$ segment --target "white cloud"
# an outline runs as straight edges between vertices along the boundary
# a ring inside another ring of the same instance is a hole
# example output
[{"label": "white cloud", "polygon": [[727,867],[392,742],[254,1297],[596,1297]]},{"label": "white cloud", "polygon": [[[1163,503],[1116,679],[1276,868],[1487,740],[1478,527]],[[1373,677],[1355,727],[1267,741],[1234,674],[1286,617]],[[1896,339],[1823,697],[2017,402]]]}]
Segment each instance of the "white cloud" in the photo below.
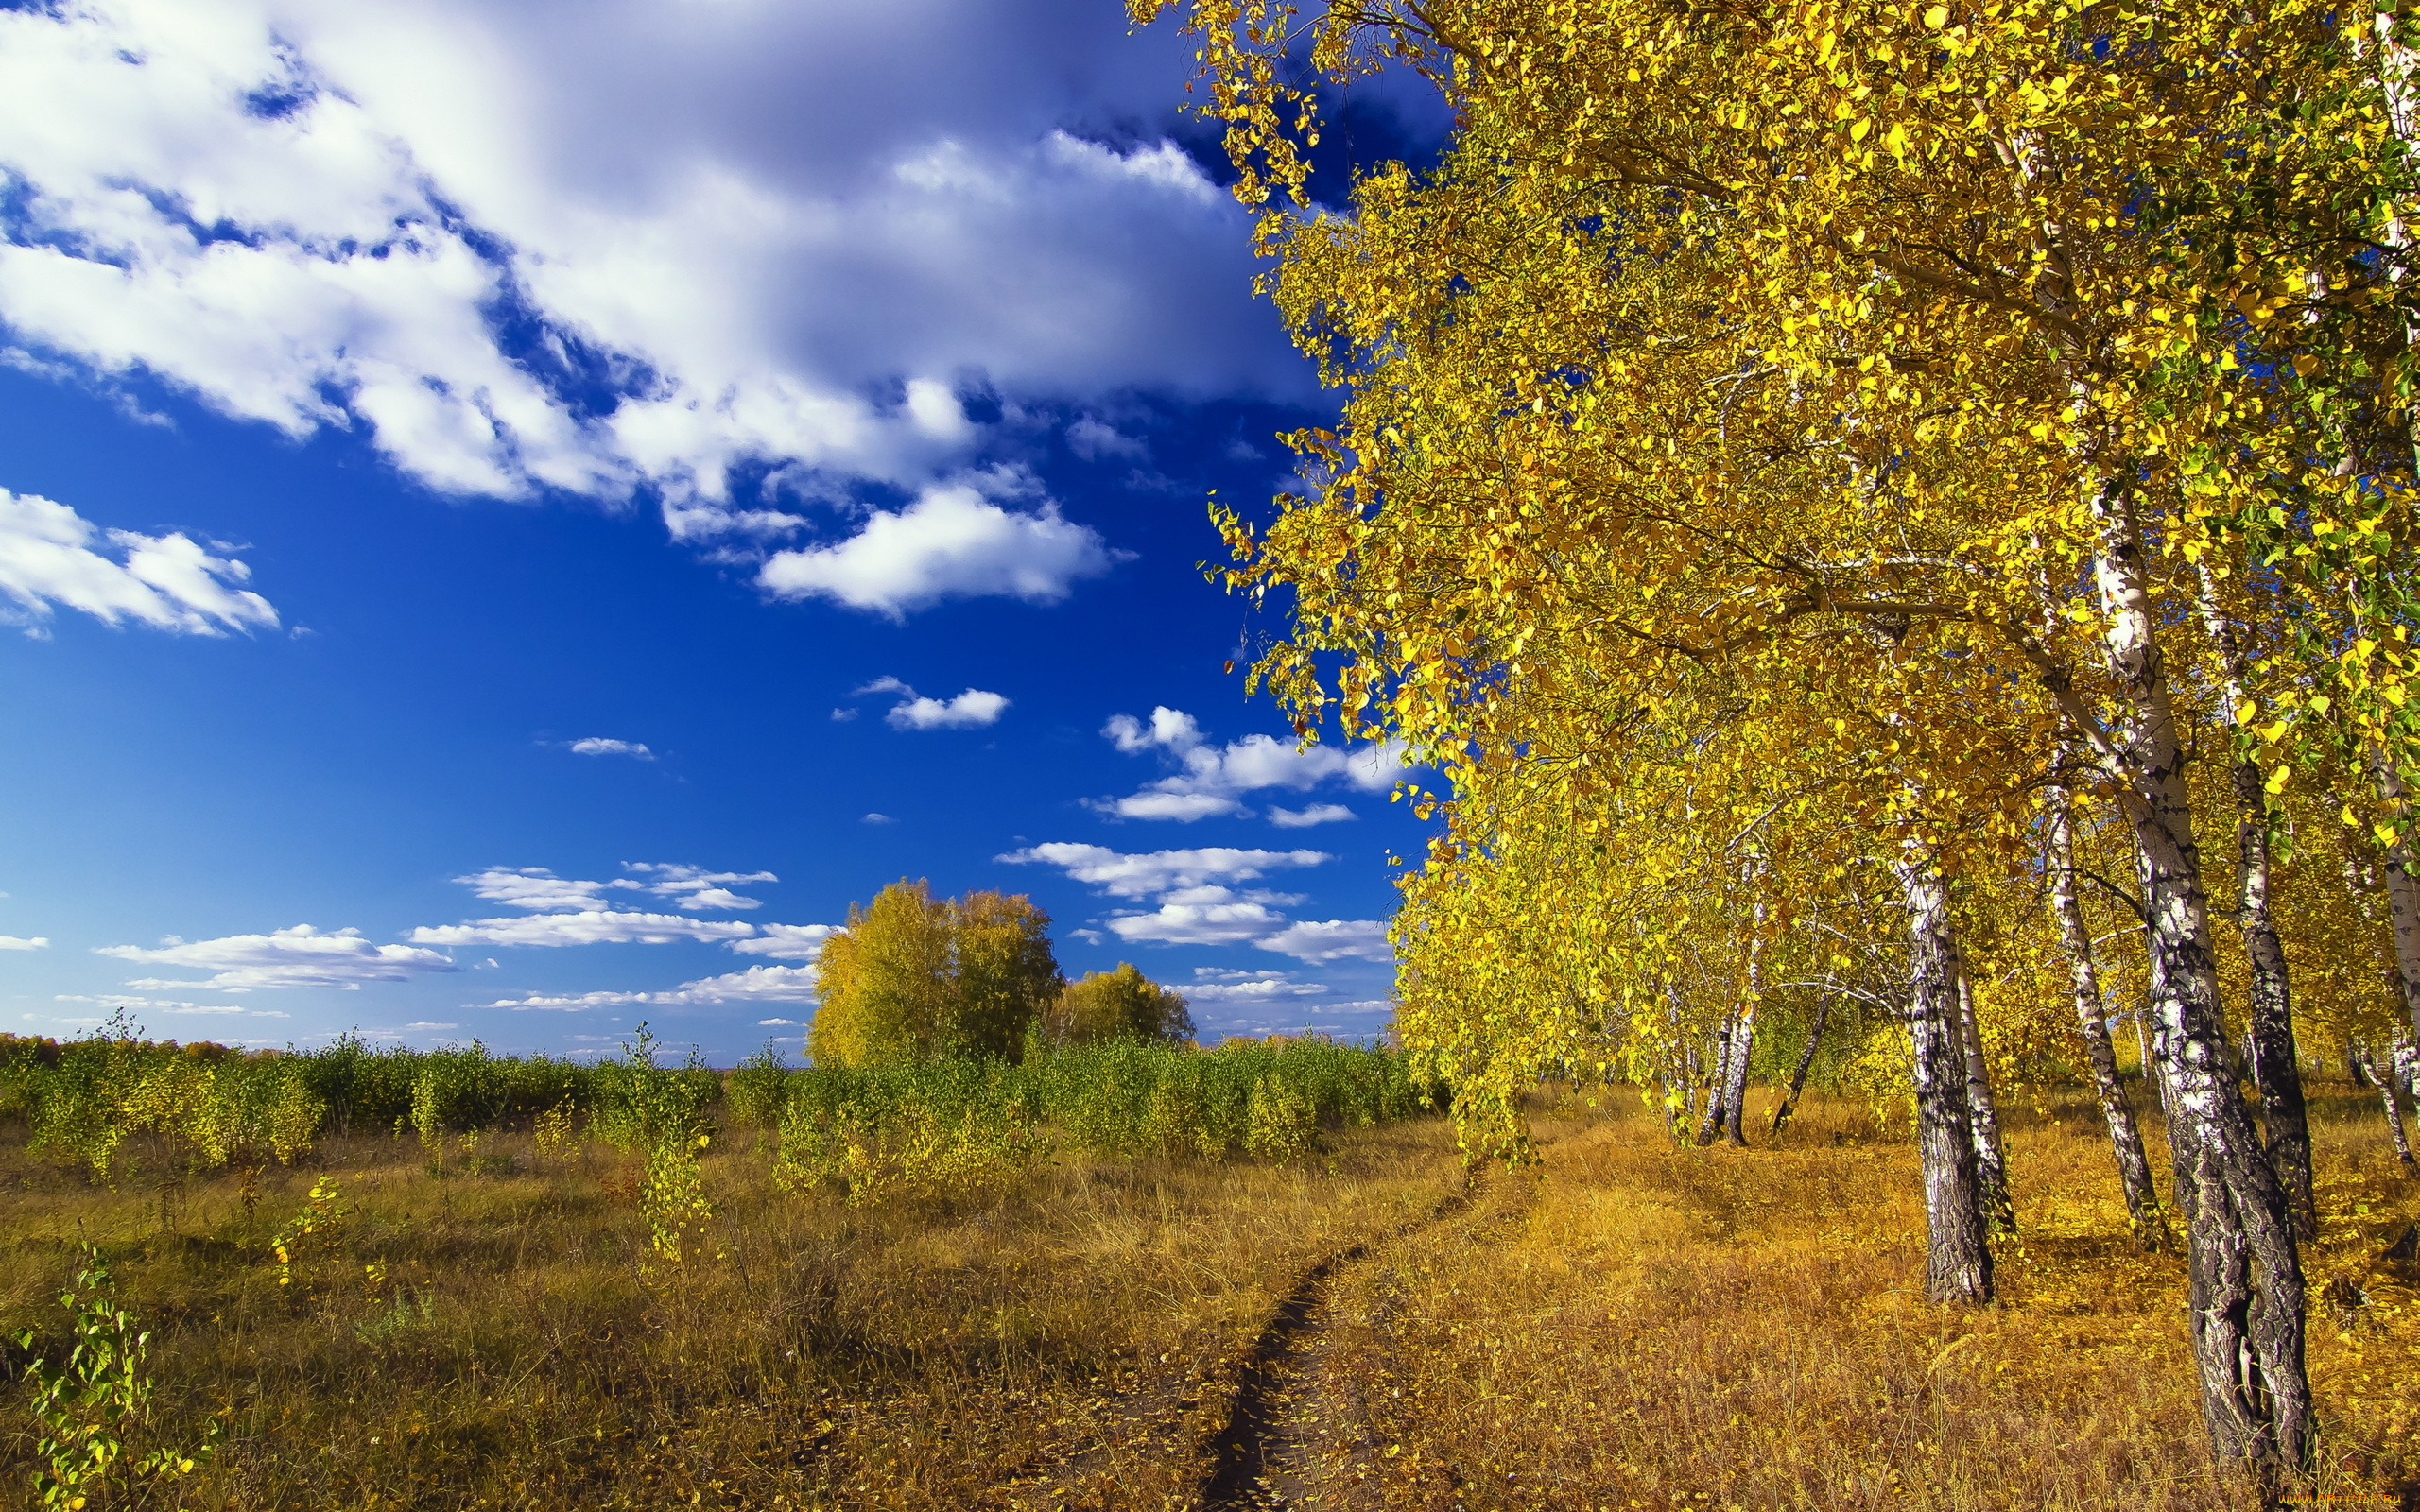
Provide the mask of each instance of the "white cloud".
[{"label": "white cloud", "polygon": [[401,945],[372,945],[352,928],[323,933],[304,924],[264,935],[241,935],[188,943],[172,937],[158,949],[120,946],[96,948],[96,954],[213,973],[202,981],[175,981],[148,978],[127,984],[139,988],[202,987],[230,990],[273,988],[315,987],[356,989],[366,981],[402,981],[418,975],[457,971],[456,963],[435,951]]},{"label": "white cloud", "polygon": [[970,689],[945,701],[927,696],[916,697],[891,708],[885,721],[897,730],[974,729],[995,723],[1011,701],[1003,696],[993,692]]},{"label": "white cloud", "polygon": [[623,863],[624,869],[648,880],[617,879],[603,881],[560,878],[546,868],[493,868],[455,879],[484,900],[536,911],[613,913],[613,903],[604,894],[610,889],[646,892],[673,901],[683,911],[756,908],[762,902],[732,892],[727,885],[778,881],[769,870],[752,873],[715,872],[683,864]]},{"label": "white cloud", "polygon": [[[0,624],[17,625],[39,636],[60,604],[114,626],[129,622],[170,632],[216,636],[232,629],[275,628],[280,617],[265,597],[238,586],[250,580],[250,570],[243,562],[213,554],[181,532],[153,536],[119,529],[102,530],[67,507],[43,497],[0,490]],[[14,249],[0,242],[0,268]],[[0,278],[0,313],[5,313],[5,278]],[[0,37],[6,34],[8,15],[0,12]],[[0,178],[6,177],[6,159],[0,157]]]},{"label": "white cloud", "polygon": [[735,894],[727,885],[779,881],[777,875],[769,871],[751,873],[713,872],[692,866],[674,864],[623,863],[624,869],[652,879],[643,885],[654,895],[676,900],[675,906],[686,911],[705,909],[752,909],[761,906],[760,901]]},{"label": "white cloud", "polygon": [[483,900],[538,911],[571,911],[602,910],[611,906],[602,894],[606,888],[639,890],[642,885],[625,880],[602,882],[560,878],[544,868],[492,868],[453,880],[471,888],[475,896]]},{"label": "white cloud", "polygon": [[417,1022],[403,1024],[403,1031],[440,1031],[456,1030],[461,1027],[459,1023],[447,1022]]},{"label": "white cloud", "polygon": [[[1387,790],[1405,771],[1398,748],[1384,743],[1352,747],[1294,747],[1264,734],[1252,734],[1221,747],[1208,743],[1192,715],[1161,705],[1154,709],[1149,724],[1124,713],[1112,716],[1101,732],[1123,753],[1137,754],[1156,750],[1176,761],[1182,770],[1124,798],[1093,801],[1091,807],[1117,817],[1188,822],[1209,816],[1240,813],[1244,806],[1237,795],[1262,789],[1305,790],[1330,781],[1368,794]],[[1299,810],[1272,809],[1270,816],[1280,827],[1303,827],[1354,816],[1340,804],[1317,804]]]},{"label": "white cloud", "polygon": [[1280,973],[1241,971],[1229,969],[1201,968],[1196,970],[1196,980],[1179,988],[1191,1001],[1205,1004],[1250,1004],[1324,995],[1329,989],[1324,984],[1297,982]]},{"label": "white cloud", "polygon": [[1322,803],[1309,805],[1298,811],[1273,806],[1267,811],[1267,818],[1279,828],[1305,828],[1326,823],[1352,820],[1357,816],[1353,810],[1341,804]]},{"label": "white cloud", "polygon": [[1182,752],[1201,745],[1203,737],[1198,724],[1190,714],[1163,706],[1156,706],[1148,726],[1128,713],[1113,714],[1101,731],[1120,752],[1131,754],[1156,747]]},{"label": "white cloud", "polygon": [[1219,847],[1128,853],[1097,845],[1050,841],[997,856],[994,861],[1006,864],[1044,864],[1058,867],[1073,879],[1093,885],[1113,896],[1135,898],[1210,884],[1254,880],[1272,870],[1307,868],[1334,860],[1327,852],[1305,850],[1284,851]]},{"label": "white cloud", "polygon": [[814,1003],[817,970],[813,965],[798,966],[758,966],[684,984],[672,995],[660,996],[658,1001],[705,1004],[739,1001]]},{"label": "white cloud", "polygon": [[[652,487],[677,533],[756,537],[807,527],[805,517],[730,501],[731,469],[767,460],[802,472],[808,499],[864,479],[919,488],[986,442],[960,392],[1075,400],[1140,387],[1195,394],[1305,387],[1274,324],[1250,318],[1245,215],[1169,142],[1114,150],[1055,129],[1077,110],[1100,122],[1166,119],[1189,71],[1188,47],[1170,26],[1130,37],[1114,7],[1013,12],[966,0],[901,7],[487,5],[434,0],[397,9],[325,0],[82,0],[0,10],[0,166],[16,185],[0,245],[0,314],[34,366],[156,378],[290,435],[354,427],[410,475],[440,490],[521,496],[547,488],[614,500]],[[997,576],[955,591],[1001,592]]]},{"label": "white cloud", "polygon": [[569,743],[567,749],[575,753],[588,755],[626,755],[644,762],[653,762],[656,758],[648,745],[606,737],[585,737]]},{"label": "white cloud", "polygon": [[733,1002],[815,1002],[816,969],[811,966],[759,966],[686,983],[676,988],[659,991],[596,991],[575,995],[536,995],[521,999],[501,999],[485,1006],[527,1010],[580,1011],[596,1007],[625,1005],[706,1005]]},{"label": "white cloud", "polygon": [[[886,722],[896,730],[980,728],[995,723],[1011,701],[998,693],[970,688],[947,700],[920,696],[913,687],[896,677],[884,676],[853,690],[853,696],[896,693],[902,697],[886,714]],[[849,717],[855,718],[855,711],[848,711]]]},{"label": "white cloud", "polygon": [[1110,931],[1128,942],[1177,945],[1230,945],[1253,943],[1286,926],[1285,917],[1260,902],[1241,901],[1226,902],[1169,902],[1151,912],[1115,915],[1105,920]]},{"label": "white cloud", "polygon": [[553,947],[614,943],[665,944],[682,940],[728,940],[753,935],[753,926],[744,922],[702,919],[675,915],[590,909],[572,913],[554,913],[477,920],[448,926],[420,926],[408,936],[416,944],[457,946],[470,944]]},{"label": "white cloud", "polygon": [[754,937],[732,941],[729,948],[737,953],[769,956],[785,960],[810,961],[818,959],[826,941],[840,926],[821,924],[801,925],[769,923],[763,926],[759,935]]},{"label": "white cloud", "polygon": [[1352,957],[1383,962],[1392,957],[1386,936],[1387,925],[1383,920],[1297,921],[1256,941],[1261,948],[1315,963]]},{"label": "white cloud", "polygon": [[1115,558],[1097,531],[1066,520],[1050,500],[1032,512],[1005,508],[965,482],[929,486],[901,511],[873,510],[856,534],[836,544],[780,552],[766,561],[758,576],[759,585],[781,599],[821,597],[895,619],[945,598],[998,595],[1045,605],[1064,599],[1075,582],[1106,573]]},{"label": "white cloud", "polygon": [[30,951],[47,948],[50,942],[46,936],[23,937],[0,935],[0,951]]},{"label": "white cloud", "polygon": [[619,1005],[644,1001],[647,995],[626,992],[597,991],[577,995],[534,995],[520,999],[500,999],[488,1004],[471,1005],[523,1010],[580,1011],[595,1007]]},{"label": "white cloud", "polygon": [[1189,823],[1201,818],[1239,813],[1244,806],[1232,797],[1214,793],[1147,791],[1121,799],[1096,802],[1094,806],[1117,817],[1154,820],[1171,820]]},{"label": "white cloud", "polygon": [[164,1007],[160,1010],[174,1015],[207,1015],[285,1019],[290,1016],[281,1011],[254,1009],[233,1005],[179,1005]]},{"label": "white cloud", "polygon": [[861,817],[860,823],[878,825],[885,825],[897,822],[893,817],[876,811],[870,811]]},{"label": "white cloud", "polygon": [[1098,460],[1107,455],[1139,461],[1147,459],[1150,454],[1148,446],[1139,439],[1126,436],[1111,425],[1087,414],[1069,425],[1066,432],[1071,450],[1085,460]]}]

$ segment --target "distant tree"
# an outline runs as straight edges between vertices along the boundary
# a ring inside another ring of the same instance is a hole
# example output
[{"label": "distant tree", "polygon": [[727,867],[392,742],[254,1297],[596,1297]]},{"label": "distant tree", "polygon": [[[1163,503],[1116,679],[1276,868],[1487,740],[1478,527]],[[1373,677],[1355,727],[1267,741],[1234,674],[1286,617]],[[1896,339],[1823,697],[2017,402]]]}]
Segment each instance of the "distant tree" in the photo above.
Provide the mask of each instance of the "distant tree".
[{"label": "distant tree", "polygon": [[1021,1051],[1027,1028],[1059,1000],[1065,986],[1048,936],[1049,918],[1025,896],[977,890],[948,905],[953,950],[952,1007],[953,1046],[959,1051],[1011,1058]]},{"label": "distant tree", "polygon": [[927,882],[901,880],[861,907],[853,903],[847,926],[828,939],[820,961],[818,1011],[809,1032],[808,1053],[820,1066],[894,1064],[955,1053],[1013,1057],[1028,1027],[1064,986],[1048,939],[1048,917],[1024,896],[979,890],[958,900],[935,899]]},{"label": "distant tree", "polygon": [[1092,973],[1066,987],[1044,1016],[1044,1026],[1052,1041],[1062,1044],[1088,1043],[1122,1038],[1172,1042],[1189,1038],[1195,1030],[1184,997],[1149,980],[1131,963],[1120,963],[1114,971]]}]

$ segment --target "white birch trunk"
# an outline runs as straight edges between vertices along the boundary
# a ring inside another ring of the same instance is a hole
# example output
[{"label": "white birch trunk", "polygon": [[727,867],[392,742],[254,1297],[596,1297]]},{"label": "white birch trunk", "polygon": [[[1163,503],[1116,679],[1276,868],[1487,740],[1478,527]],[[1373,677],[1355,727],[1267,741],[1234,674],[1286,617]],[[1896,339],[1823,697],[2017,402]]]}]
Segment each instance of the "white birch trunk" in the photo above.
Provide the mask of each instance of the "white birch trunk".
[{"label": "white birch trunk", "polygon": [[[2297,1060],[2288,962],[2271,909],[2271,821],[2264,774],[2256,761],[2239,747],[2229,773],[2237,809],[2238,902],[2237,921],[2246,952],[2250,976],[2249,1060],[2261,1100],[2268,1155],[2287,1191],[2300,1238],[2316,1235],[2307,1108]],[[2200,611],[2221,671],[2219,713],[2235,740],[2238,726],[2253,708],[2243,653],[2207,558],[2197,563]]]},{"label": "white birch trunk", "polygon": [[2113,480],[2096,488],[2090,500],[2099,534],[2095,573],[2106,627],[2104,646],[2116,691],[2127,707],[2127,727],[2118,754],[2119,800],[2136,842],[2149,936],[2152,1007],[2157,1018],[2177,1205],[2187,1224],[2194,1346],[2206,1423],[2221,1459],[2251,1462],[2265,1475],[2305,1463],[2308,1452],[2310,1397],[2304,1361],[2305,1287],[2288,1199],[2238,1089],[2236,1069],[2224,1032],[2202,864],[2185,777],[2185,756],[2156,635],[2141,541],[2121,486]]},{"label": "white birch trunk", "polygon": [[1984,1211],[2002,1232],[2014,1233],[2016,1226],[1999,1126],[1969,979],[1962,965],[1957,980],[1960,1040]]},{"label": "white birch trunk", "polygon": [[2355,1059],[2379,1092],[2393,1147],[2400,1164],[2410,1168],[2415,1161],[2407,1135],[2396,1086],[2399,1076],[2391,1069],[2381,1070],[2375,1056],[2367,1046],[2356,1041],[2352,1049]]},{"label": "white birch trunk", "polygon": [[[2133,1230],[2147,1247],[2160,1247],[2167,1234],[2142,1140],[2118,1075],[2108,1029],[2103,1000],[2075,880],[2071,814],[2066,794],[2053,790],[2050,813],[2050,892],[2052,908],[2068,965],[2079,1030],[2109,1135]],[[2145,1066],[2151,1064],[2146,1042]]]},{"label": "white birch trunk", "polygon": [[1992,1259],[1987,1241],[1957,1000],[1961,962],[1951,919],[1947,887],[1930,858],[1911,850],[1895,867],[1909,914],[1912,962],[1909,1016],[1919,1147],[1927,1223],[1927,1295],[1934,1301],[1980,1305],[1994,1297]]}]

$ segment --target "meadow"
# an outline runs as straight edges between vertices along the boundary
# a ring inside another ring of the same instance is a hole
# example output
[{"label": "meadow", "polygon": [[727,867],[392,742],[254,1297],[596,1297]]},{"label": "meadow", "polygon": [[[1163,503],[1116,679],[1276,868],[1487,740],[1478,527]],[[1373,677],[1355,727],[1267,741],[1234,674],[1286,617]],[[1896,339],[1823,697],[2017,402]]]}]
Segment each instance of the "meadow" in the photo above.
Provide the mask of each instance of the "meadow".
[{"label": "meadow", "polygon": [[[297,1057],[243,1061],[254,1116],[127,1131],[99,1168],[17,1084],[0,1158],[0,1320],[7,1350],[0,1486],[37,1505],[39,1374],[75,1348],[77,1314],[59,1299],[97,1255],[112,1299],[143,1332],[148,1397],[109,1428],[126,1455],[83,1492],[91,1507],[1402,1508],[2220,1508],[2242,1498],[2214,1474],[2183,1336],[2181,1260],[2132,1248],[2105,1143],[2083,1100],[2014,1109],[2008,1133],[2020,1230],[2000,1243],[2001,1300],[1979,1311],[1926,1304],[1914,1153],[1901,1121],[1855,1097],[1810,1095],[1777,1147],[1676,1148],[1631,1089],[1545,1090],[1530,1103],[1541,1164],[1466,1166],[1428,1089],[1386,1054],[1297,1044],[1195,1052],[1124,1046],[1032,1064],[851,1074],[468,1060],[419,1063],[341,1113]],[[2420,1194],[2391,1156],[2375,1095],[2322,1084],[2314,1105],[2324,1228],[2308,1252],[2324,1440],[2315,1494],[2410,1504],[2419,1473],[2420,1302],[2410,1263],[2386,1257]],[[319,1101],[309,1137],[275,1147],[281,1096],[290,1133]]]}]

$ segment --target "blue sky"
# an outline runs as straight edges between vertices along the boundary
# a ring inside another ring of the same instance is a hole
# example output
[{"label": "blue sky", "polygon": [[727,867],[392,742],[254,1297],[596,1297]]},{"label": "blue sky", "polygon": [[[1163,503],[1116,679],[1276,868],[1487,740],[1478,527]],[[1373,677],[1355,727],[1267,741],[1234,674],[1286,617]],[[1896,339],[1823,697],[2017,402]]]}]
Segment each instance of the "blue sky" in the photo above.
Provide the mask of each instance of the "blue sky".
[{"label": "blue sky", "polygon": [[[67,0],[0,9],[0,1022],[21,1033],[75,1034],[123,1004],[156,1035],[303,1044],[337,1031],[563,1052],[610,1048],[642,1018],[724,1063],[811,1017],[814,953],[849,905],[898,876],[1030,892],[1049,912],[1070,974],[1129,959],[1191,996],[1205,1035],[1315,1025],[1368,1034],[1385,1022],[1388,852],[1419,846],[1384,750],[1302,750],[1222,663],[1272,627],[1202,580],[1205,492],[1262,501],[1288,476],[1274,433],[1325,413],[1251,283],[1245,225],[1178,113],[1190,51],[1171,30],[1129,36],[1116,5],[404,4]],[[1370,152],[1407,140],[1383,100],[1356,111]]]}]

